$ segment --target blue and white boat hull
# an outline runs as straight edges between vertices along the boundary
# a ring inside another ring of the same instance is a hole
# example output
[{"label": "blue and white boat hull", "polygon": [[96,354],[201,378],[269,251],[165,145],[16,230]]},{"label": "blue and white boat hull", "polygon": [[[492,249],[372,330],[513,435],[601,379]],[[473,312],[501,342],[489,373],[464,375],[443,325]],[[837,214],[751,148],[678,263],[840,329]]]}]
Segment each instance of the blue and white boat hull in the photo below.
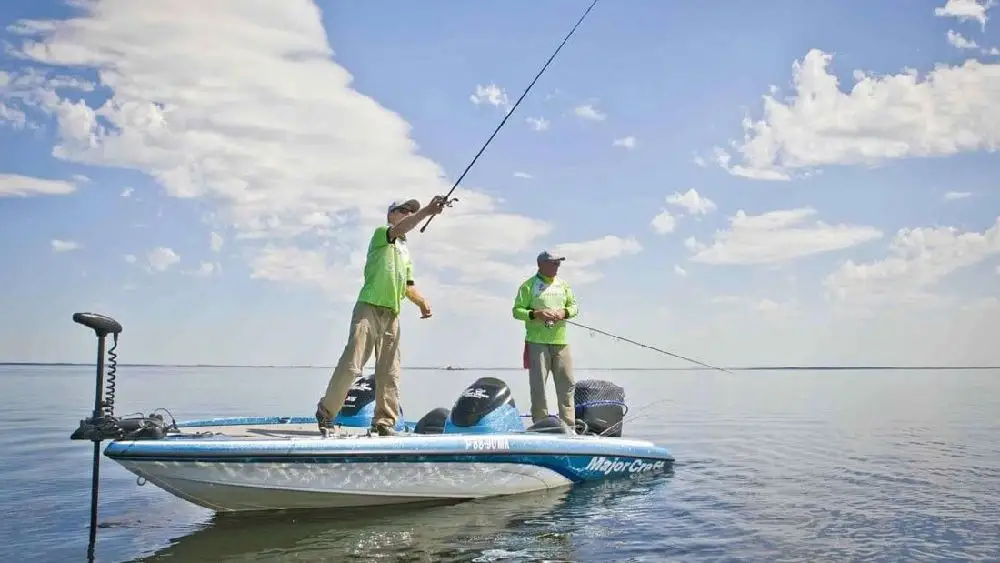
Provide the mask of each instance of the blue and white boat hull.
[{"label": "blue and white boat hull", "polygon": [[674,459],[667,451],[646,441],[617,438],[513,433],[486,435],[460,435],[271,439],[238,439],[212,438],[195,440],[175,438],[152,441],[113,441],[104,454],[140,477],[189,502],[218,511],[234,511],[363,506],[480,498],[568,486],[580,482],[653,473],[669,469]]},{"label": "blue and white boat hull", "polygon": [[460,395],[451,409],[435,408],[414,423],[400,421],[397,436],[373,436],[367,431],[374,413],[373,379],[361,377],[355,383],[329,437],[322,437],[313,417],[273,417],[210,419],[178,424],[165,434],[154,434],[151,439],[114,440],[106,448],[104,454],[138,476],[183,499],[217,511],[235,511],[364,506],[478,498],[562,487],[582,482],[657,473],[671,469],[674,459],[668,450],[646,441],[620,437],[624,411],[624,390],[608,382],[587,380],[576,383],[577,428],[569,428],[557,418],[544,419],[526,429],[506,383],[494,377],[479,378]]}]

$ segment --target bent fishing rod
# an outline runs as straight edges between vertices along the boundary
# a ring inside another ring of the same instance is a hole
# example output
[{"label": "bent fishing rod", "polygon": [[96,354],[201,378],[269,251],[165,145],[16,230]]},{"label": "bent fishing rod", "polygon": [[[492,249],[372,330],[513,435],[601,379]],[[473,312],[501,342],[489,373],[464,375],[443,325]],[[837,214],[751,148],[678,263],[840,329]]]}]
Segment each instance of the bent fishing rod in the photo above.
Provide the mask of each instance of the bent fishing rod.
[{"label": "bent fishing rod", "polygon": [[[501,129],[546,69],[594,7],[599,0],[593,0],[588,7],[541,68],[523,92],[467,166],[444,197],[447,207],[458,199],[449,199],[460,183]],[[419,232],[423,233],[434,218],[432,214],[421,227]]]},{"label": "bent fishing rod", "polygon": [[579,327],[583,329],[602,334],[611,338],[623,341],[643,348],[650,349],[655,351],[672,357],[690,362],[710,369],[717,370],[733,375],[736,375],[727,369],[714,366],[683,356],[652,346],[647,345],[624,337],[613,334],[567,319],[563,322]]}]

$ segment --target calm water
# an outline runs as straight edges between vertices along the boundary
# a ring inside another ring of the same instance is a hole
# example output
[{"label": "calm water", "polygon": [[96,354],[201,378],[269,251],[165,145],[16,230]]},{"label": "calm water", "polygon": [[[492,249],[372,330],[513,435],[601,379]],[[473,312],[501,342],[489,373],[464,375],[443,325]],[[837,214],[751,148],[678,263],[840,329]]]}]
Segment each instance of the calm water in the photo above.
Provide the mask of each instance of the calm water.
[{"label": "calm water", "polygon": [[[751,372],[732,375],[707,372],[579,372],[577,376],[607,378],[625,387],[633,412],[653,400],[664,399],[625,427],[628,434],[667,444],[678,458],[674,475],[623,487],[596,486],[443,507],[270,517],[217,517],[147,485],[139,488],[130,473],[103,459],[98,561],[649,561],[680,560],[857,561],[1000,560],[1000,371],[827,372]],[[85,561],[89,512],[90,444],[67,439],[92,406],[93,369],[72,367],[0,368],[0,483],[4,525],[0,527],[0,561]],[[149,368],[119,367],[116,413],[122,415],[166,406],[178,419],[244,414],[311,414],[328,376],[326,370]],[[449,406],[463,387],[486,372],[404,372],[403,397],[408,420],[435,406]],[[519,407],[526,411],[528,393],[524,371],[493,372],[513,386]]]}]

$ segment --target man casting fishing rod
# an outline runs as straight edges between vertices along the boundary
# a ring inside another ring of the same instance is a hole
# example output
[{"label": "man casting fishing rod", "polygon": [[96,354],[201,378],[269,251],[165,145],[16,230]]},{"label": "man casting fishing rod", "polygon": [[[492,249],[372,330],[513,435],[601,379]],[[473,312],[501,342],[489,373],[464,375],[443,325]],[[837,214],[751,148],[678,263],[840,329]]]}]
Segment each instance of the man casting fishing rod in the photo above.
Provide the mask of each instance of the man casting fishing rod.
[{"label": "man casting fishing rod", "polygon": [[427,206],[421,208],[418,201],[413,199],[390,204],[387,210],[386,223],[375,228],[369,243],[364,272],[364,281],[352,314],[347,342],[328,383],[326,392],[317,405],[316,416],[321,434],[325,436],[333,418],[341,409],[352,384],[374,352],[376,358],[375,373],[375,396],[376,408],[371,429],[381,435],[392,435],[399,415],[399,400],[398,391],[400,366],[399,315],[403,298],[407,298],[419,307],[423,318],[431,317],[431,310],[426,300],[416,288],[413,275],[413,265],[406,243],[406,234],[421,221],[441,213],[448,200],[443,196],[435,196]]}]

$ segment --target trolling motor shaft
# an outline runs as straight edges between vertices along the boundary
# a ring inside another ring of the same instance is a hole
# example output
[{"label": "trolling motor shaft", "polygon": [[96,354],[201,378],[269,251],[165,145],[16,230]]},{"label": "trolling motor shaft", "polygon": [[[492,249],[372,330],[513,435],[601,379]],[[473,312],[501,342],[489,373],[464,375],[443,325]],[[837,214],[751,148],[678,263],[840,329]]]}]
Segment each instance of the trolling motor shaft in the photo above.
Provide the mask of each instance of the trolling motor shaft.
[{"label": "trolling motor shaft", "polygon": [[[121,324],[112,318],[94,313],[75,313],[72,318],[74,322],[94,330],[98,341],[95,394],[92,417],[81,421],[79,428],[71,435],[70,439],[83,440],[90,440],[94,443],[92,473],[90,519],[90,531],[88,549],[88,561],[94,561],[96,541],[98,496],[100,461],[100,444],[103,439],[119,437],[121,430],[114,419],[113,410],[115,357],[114,353],[118,336],[123,330]],[[109,380],[108,401],[104,400],[104,360],[106,336],[113,335],[114,343],[108,354],[112,365],[108,375]]]}]

